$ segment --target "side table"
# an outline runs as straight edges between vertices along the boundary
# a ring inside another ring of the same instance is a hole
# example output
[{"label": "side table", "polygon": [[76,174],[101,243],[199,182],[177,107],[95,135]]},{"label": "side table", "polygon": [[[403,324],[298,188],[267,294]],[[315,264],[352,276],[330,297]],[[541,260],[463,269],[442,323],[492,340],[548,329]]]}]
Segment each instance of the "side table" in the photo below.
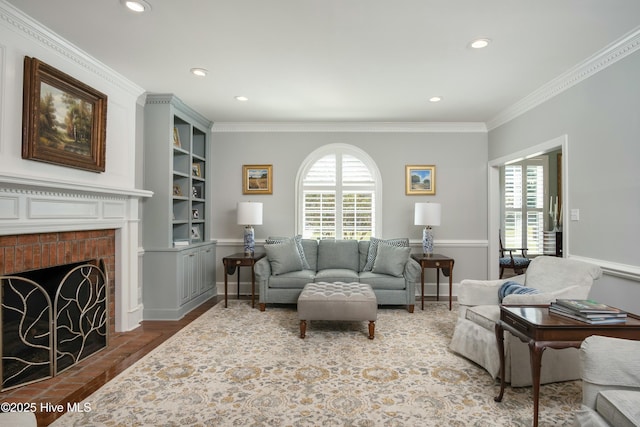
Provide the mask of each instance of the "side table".
[{"label": "side table", "polygon": [[436,300],[439,300],[440,271],[442,271],[444,275],[449,277],[449,310],[452,310],[452,284],[453,282],[452,275],[454,264],[454,259],[440,254],[412,254],[411,257],[421,265],[421,300],[422,310],[424,310],[424,284],[425,268],[436,268],[436,281],[437,285],[436,294]]},{"label": "side table", "polygon": [[225,271],[225,281],[224,285],[225,299],[225,309],[227,306],[228,284],[228,275],[233,275],[236,271],[237,267],[237,296],[239,299],[240,287],[240,267],[251,267],[252,283],[252,293],[251,300],[252,308],[254,308],[255,300],[255,277],[254,266],[256,262],[266,255],[263,253],[257,253],[253,255],[246,255],[243,253],[236,253],[231,255],[230,255],[223,258],[223,262]]},{"label": "side table", "polygon": [[530,355],[532,380],[533,407],[533,427],[538,426],[540,377],[542,355],[545,349],[579,348],[583,340],[592,335],[601,335],[610,337],[636,340],[640,339],[640,317],[628,313],[626,323],[603,325],[594,325],[549,313],[548,306],[500,306],[500,319],[495,326],[495,330],[500,359],[500,391],[498,396],[493,399],[498,403],[503,399],[505,384],[505,368],[503,332],[507,330],[522,341],[528,343]]}]

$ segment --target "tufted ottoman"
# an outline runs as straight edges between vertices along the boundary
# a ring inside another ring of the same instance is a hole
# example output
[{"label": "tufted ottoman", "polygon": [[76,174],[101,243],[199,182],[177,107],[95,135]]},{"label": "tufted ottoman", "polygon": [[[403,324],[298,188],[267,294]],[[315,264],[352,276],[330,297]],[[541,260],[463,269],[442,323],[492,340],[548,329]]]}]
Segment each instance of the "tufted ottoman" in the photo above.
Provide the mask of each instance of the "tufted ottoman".
[{"label": "tufted ottoman", "polygon": [[300,321],[300,337],[305,338],[307,321],[316,320],[365,321],[369,320],[369,339],[374,339],[375,323],[377,316],[377,299],[369,284],[336,282],[335,283],[319,282],[306,284],[298,299],[297,308]]}]

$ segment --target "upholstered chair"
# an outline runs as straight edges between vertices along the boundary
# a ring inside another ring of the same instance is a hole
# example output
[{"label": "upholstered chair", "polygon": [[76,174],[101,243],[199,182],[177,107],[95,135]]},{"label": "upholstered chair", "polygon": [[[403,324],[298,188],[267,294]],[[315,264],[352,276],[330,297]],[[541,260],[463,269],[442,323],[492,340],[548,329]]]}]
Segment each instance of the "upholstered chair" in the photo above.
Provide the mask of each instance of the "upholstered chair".
[{"label": "upholstered chair", "polygon": [[[495,324],[500,315],[499,289],[506,280],[462,280],[458,294],[459,306],[459,315],[450,346],[451,350],[483,367],[492,377],[497,378],[499,374],[500,364],[495,333]],[[602,272],[598,266],[583,262],[567,259],[548,256],[540,256],[532,260],[525,274],[508,279],[540,292],[533,294],[512,294],[504,297],[502,304],[521,304],[525,305],[548,304],[558,298],[586,299],[595,279],[601,278]],[[578,379],[580,376],[577,349],[561,349],[563,350],[548,349],[543,353],[541,379],[541,384]],[[515,387],[531,385],[530,359],[528,346],[505,330],[505,380]]]},{"label": "upholstered chair", "polygon": [[600,336],[590,336],[583,342],[580,349],[582,389],[582,404],[580,410],[576,411],[574,425],[584,427],[607,426],[635,426],[640,425],[640,359],[638,355],[640,351],[640,341],[636,341]]}]

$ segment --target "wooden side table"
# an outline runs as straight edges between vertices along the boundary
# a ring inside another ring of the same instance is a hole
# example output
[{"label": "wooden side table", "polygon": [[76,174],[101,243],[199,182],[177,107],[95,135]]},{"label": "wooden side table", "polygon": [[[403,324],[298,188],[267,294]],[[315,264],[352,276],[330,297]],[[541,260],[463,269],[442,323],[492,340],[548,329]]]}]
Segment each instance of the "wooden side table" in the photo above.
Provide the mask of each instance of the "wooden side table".
[{"label": "wooden side table", "polygon": [[507,330],[529,346],[531,366],[533,403],[533,427],[538,426],[540,378],[542,355],[545,349],[579,348],[583,340],[592,335],[598,335],[636,340],[640,339],[640,317],[629,313],[625,323],[604,325],[593,325],[550,313],[547,305],[543,306],[501,306],[500,319],[495,326],[495,330],[500,359],[500,374],[501,382],[499,395],[493,399],[498,403],[503,399],[505,384],[505,368],[503,331]]},{"label": "wooden side table", "polygon": [[454,264],[454,259],[440,254],[430,254],[430,255],[419,253],[421,254],[412,254],[411,257],[421,265],[421,307],[424,311],[424,284],[425,268],[435,268],[436,270],[437,291],[436,300],[439,300],[440,271],[442,270],[443,274],[449,277],[449,310],[452,310],[452,275]]},{"label": "wooden side table", "polygon": [[252,283],[252,295],[251,299],[252,309],[255,305],[255,277],[254,266],[256,262],[266,255],[263,253],[257,253],[252,256],[241,253],[236,253],[231,255],[230,255],[223,258],[223,262],[225,270],[225,282],[224,286],[225,298],[225,309],[227,306],[228,284],[228,275],[233,275],[237,270],[237,296],[239,299],[240,275],[240,267],[251,267]]}]

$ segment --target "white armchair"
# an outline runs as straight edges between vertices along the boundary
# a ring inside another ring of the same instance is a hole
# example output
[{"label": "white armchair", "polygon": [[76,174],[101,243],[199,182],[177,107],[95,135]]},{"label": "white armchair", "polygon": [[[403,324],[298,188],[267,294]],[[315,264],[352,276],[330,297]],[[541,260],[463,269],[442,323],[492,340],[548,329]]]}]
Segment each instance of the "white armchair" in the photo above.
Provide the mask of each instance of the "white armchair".
[{"label": "white armchair", "polygon": [[[495,379],[501,370],[495,334],[495,324],[500,315],[499,287],[508,280],[462,280],[458,296],[460,309],[458,319],[450,345],[450,349],[480,365]],[[501,302],[506,305],[521,304],[531,305],[548,304],[558,298],[586,299],[594,281],[602,276],[602,271],[598,266],[574,260],[547,256],[541,256],[532,260],[525,274],[508,279],[538,290],[537,294],[509,294]],[[542,360],[541,384],[578,379],[580,378],[578,349],[565,349],[559,350],[549,349],[544,352]],[[532,385],[528,346],[509,333],[505,331],[505,381],[516,387]]]},{"label": "white armchair", "polygon": [[638,355],[640,351],[640,341],[636,341],[599,336],[591,336],[583,342],[580,349],[582,386],[583,388],[581,409],[575,413],[574,425],[584,427],[609,426],[635,426],[640,425],[640,359]]}]

